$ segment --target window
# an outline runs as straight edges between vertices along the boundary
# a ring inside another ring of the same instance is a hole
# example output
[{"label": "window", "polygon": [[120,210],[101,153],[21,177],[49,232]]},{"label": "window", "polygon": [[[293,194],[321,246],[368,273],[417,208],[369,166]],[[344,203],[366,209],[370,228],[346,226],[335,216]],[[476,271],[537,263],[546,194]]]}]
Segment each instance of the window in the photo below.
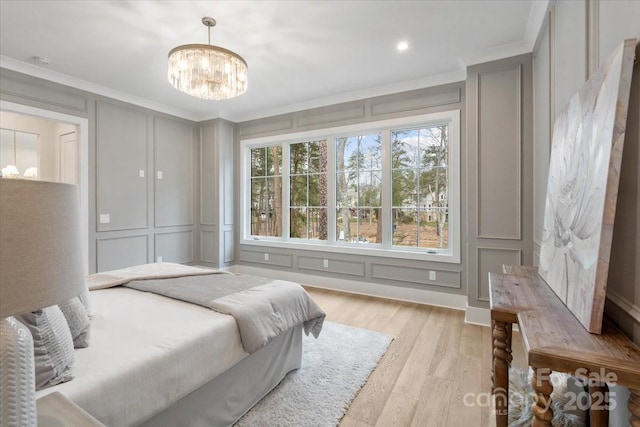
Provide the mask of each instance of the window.
[{"label": "window", "polygon": [[289,204],[290,208],[289,229],[291,238],[297,238],[326,241],[328,228],[327,207],[327,142],[322,141],[295,143],[289,145],[290,157],[290,170],[289,174],[290,186]]},{"label": "window", "polygon": [[382,149],[381,134],[377,133],[347,137],[339,137],[335,139],[336,159],[336,213],[337,241],[376,244],[382,243],[382,204],[381,200],[382,188]]},{"label": "window", "polygon": [[448,248],[447,204],[448,192],[447,182],[448,172],[448,124],[439,124],[425,127],[392,131],[391,135],[392,145],[392,191],[393,245],[399,246],[438,249]]},{"label": "window", "polygon": [[251,149],[250,155],[251,161],[251,234],[256,236],[282,237],[282,148],[278,146]]},{"label": "window", "polygon": [[460,262],[460,196],[459,111],[451,111],[428,115],[241,141],[243,161],[242,175],[247,183],[243,185],[242,212],[243,244],[266,245],[337,251],[450,262]]}]

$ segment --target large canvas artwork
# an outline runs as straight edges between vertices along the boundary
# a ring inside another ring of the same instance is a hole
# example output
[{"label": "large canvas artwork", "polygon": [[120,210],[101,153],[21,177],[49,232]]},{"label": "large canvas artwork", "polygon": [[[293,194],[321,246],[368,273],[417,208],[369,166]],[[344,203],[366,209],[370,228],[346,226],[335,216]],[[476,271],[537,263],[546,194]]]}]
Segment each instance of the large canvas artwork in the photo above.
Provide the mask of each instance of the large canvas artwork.
[{"label": "large canvas artwork", "polygon": [[558,114],[554,124],[539,268],[540,275],[588,330],[594,334],[601,331],[618,186],[636,39],[625,41],[593,75],[573,97],[563,111]]}]

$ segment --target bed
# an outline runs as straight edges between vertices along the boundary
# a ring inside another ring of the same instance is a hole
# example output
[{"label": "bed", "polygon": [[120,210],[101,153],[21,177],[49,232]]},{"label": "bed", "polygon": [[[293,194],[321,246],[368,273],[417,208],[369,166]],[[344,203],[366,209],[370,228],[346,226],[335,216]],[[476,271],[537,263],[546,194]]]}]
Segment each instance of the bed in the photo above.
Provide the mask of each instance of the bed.
[{"label": "bed", "polygon": [[[273,388],[289,372],[300,367],[303,329],[318,334],[325,316],[309,296],[309,319],[286,327],[260,345],[247,351],[247,338],[241,335],[238,321],[235,317],[199,305],[128,287],[134,282],[145,283],[186,280],[201,274],[192,267],[166,263],[160,267],[156,264],[100,274],[97,280],[89,280],[92,317],[91,326],[91,343],[88,348],[75,350],[74,380],[37,391],[37,398],[57,390],[107,426],[145,425],[150,426],[227,426],[232,424]],[[238,276],[217,274],[198,277],[229,280]],[[263,285],[242,292],[251,293]],[[263,323],[268,315],[263,314],[259,321]],[[269,302],[267,306],[278,307],[277,303]],[[285,282],[268,284],[278,287]],[[116,276],[120,280],[108,280]]]}]

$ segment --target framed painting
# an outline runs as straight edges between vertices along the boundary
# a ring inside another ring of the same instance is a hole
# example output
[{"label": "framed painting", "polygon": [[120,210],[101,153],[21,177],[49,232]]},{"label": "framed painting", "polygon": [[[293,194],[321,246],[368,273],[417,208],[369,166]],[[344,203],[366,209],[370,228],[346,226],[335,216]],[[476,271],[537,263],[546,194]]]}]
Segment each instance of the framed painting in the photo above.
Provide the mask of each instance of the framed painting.
[{"label": "framed painting", "polygon": [[590,333],[601,332],[619,180],[636,40],[630,39],[623,42],[570,100],[568,104],[557,116],[554,124],[545,207],[543,232],[539,264],[539,274]]}]

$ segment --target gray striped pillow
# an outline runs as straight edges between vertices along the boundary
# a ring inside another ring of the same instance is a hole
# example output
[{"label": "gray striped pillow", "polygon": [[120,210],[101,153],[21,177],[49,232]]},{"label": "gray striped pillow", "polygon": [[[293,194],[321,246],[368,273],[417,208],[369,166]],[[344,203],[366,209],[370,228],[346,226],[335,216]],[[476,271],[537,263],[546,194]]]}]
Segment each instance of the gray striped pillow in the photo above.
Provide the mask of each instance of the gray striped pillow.
[{"label": "gray striped pillow", "polygon": [[35,368],[36,374],[36,390],[38,390],[73,379],[72,368],[74,361],[74,347],[68,324],[62,312],[58,306],[52,306],[40,310],[15,316],[20,321],[27,326],[32,335],[34,343]]}]

